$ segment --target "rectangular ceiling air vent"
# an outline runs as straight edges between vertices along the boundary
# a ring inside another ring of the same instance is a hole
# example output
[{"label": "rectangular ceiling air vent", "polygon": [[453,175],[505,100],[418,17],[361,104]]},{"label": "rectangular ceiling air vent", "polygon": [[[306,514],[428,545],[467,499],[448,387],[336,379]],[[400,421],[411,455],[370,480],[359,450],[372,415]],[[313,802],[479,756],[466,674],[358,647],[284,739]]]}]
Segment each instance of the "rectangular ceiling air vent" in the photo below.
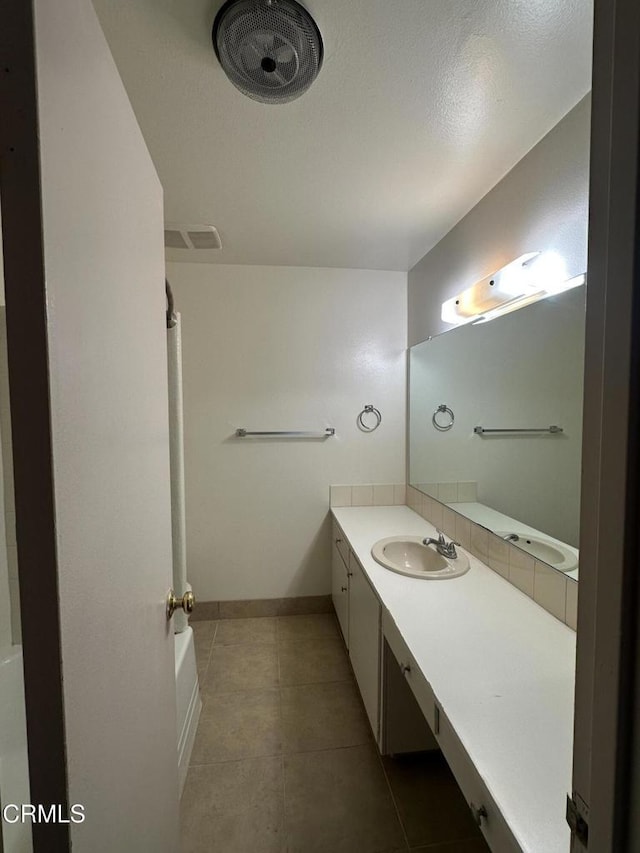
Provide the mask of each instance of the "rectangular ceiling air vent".
[{"label": "rectangular ceiling air vent", "polygon": [[167,223],[165,227],[165,248],[172,249],[179,249],[191,251],[196,250],[220,250],[222,246],[219,234],[215,227],[208,225],[182,225]]},{"label": "rectangular ceiling air vent", "polygon": [[174,230],[164,230],[164,242],[165,248],[178,249],[189,249],[190,247],[186,242],[180,231]]}]

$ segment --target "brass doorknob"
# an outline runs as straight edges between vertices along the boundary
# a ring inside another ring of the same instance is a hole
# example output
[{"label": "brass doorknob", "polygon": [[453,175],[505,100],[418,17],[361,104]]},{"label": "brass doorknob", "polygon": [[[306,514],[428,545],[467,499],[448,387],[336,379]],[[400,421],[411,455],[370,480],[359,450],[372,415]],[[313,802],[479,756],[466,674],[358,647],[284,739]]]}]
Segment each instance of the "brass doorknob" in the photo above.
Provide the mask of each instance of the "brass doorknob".
[{"label": "brass doorknob", "polygon": [[180,598],[176,597],[174,590],[171,588],[167,594],[166,605],[166,614],[167,620],[170,620],[176,609],[182,609],[185,613],[189,614],[194,610],[195,598],[192,591],[188,591]]}]

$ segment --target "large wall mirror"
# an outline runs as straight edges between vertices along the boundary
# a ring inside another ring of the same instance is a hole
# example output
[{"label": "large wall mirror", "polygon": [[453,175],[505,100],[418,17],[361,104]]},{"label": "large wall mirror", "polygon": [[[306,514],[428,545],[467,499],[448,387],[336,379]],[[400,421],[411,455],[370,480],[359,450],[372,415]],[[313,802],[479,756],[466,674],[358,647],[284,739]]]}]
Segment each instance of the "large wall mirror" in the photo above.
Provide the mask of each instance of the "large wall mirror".
[{"label": "large wall mirror", "polygon": [[410,382],[409,481],[415,488],[435,498],[571,577],[578,577],[578,557],[585,322],[585,284],[486,322],[464,325],[410,348]]}]

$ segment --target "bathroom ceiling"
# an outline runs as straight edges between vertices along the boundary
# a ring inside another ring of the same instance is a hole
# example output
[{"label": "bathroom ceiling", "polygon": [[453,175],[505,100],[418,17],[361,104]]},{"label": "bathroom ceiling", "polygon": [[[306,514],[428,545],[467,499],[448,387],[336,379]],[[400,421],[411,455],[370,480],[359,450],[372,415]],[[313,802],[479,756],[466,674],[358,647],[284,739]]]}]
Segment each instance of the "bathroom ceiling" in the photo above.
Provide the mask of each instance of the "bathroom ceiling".
[{"label": "bathroom ceiling", "polygon": [[227,79],[211,48],[210,27],[221,0],[95,0],[95,5],[165,190],[165,215],[168,222],[216,225],[222,238],[223,251],[191,253],[188,259],[237,264],[321,266],[410,270],[590,89],[592,0],[310,0],[306,4],[319,25],[325,44],[324,68],[310,90],[297,101],[274,107],[245,98]]}]

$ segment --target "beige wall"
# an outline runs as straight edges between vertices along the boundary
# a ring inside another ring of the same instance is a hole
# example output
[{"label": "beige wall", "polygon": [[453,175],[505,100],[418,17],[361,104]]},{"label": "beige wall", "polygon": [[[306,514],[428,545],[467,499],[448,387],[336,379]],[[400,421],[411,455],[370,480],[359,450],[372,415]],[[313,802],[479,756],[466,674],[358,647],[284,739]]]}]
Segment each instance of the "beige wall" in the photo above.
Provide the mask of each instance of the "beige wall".
[{"label": "beige wall", "polygon": [[[183,351],[188,577],[201,601],[325,594],[330,591],[328,504],[330,483],[404,483],[405,430],[406,273],[334,269],[183,264],[168,264],[168,273],[183,326]],[[234,429],[317,429],[333,425],[338,435],[324,441],[234,439]],[[365,403],[372,403],[383,412],[382,426],[373,434],[364,434],[356,428],[356,417]]]},{"label": "beige wall", "polygon": [[587,262],[588,189],[590,98],[586,97],[518,163],[510,173],[488,194],[409,272],[408,302],[409,324],[409,346],[452,327],[440,321],[441,303],[525,253],[535,251],[556,251],[566,260],[568,276],[585,273]]}]

